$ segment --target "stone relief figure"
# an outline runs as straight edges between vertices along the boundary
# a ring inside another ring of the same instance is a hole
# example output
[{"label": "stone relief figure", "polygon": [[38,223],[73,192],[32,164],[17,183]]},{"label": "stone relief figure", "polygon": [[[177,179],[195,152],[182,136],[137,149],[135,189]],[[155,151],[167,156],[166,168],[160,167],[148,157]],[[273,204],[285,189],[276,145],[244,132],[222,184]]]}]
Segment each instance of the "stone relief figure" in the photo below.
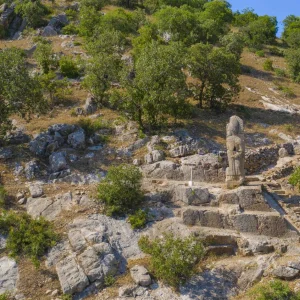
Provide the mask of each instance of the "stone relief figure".
[{"label": "stone relief figure", "polygon": [[226,182],[227,188],[234,188],[243,184],[245,179],[245,172],[244,168],[245,156],[245,150],[244,131],[243,120],[237,116],[232,116],[226,128],[226,132],[227,136],[226,140],[227,152],[229,166],[226,170]]}]

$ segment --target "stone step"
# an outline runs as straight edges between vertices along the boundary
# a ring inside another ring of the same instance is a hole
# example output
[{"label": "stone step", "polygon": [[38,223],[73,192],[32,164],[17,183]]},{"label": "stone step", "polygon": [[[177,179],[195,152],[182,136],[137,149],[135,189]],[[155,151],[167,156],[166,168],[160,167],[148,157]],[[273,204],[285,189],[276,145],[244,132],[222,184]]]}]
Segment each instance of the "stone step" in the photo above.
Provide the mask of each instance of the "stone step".
[{"label": "stone step", "polygon": [[259,177],[255,176],[245,176],[245,183],[255,181],[261,181]]},{"label": "stone step", "polygon": [[245,185],[246,186],[262,186],[263,183],[260,181],[248,181],[250,182],[246,182]]},{"label": "stone step", "polygon": [[211,207],[199,207],[189,206],[181,210],[181,216],[184,224],[191,226],[197,225],[199,226],[233,230],[261,235],[264,235],[276,237],[282,237],[290,232],[288,224],[285,220],[279,213],[274,211],[270,212],[256,211],[245,211],[241,213],[237,210]]}]

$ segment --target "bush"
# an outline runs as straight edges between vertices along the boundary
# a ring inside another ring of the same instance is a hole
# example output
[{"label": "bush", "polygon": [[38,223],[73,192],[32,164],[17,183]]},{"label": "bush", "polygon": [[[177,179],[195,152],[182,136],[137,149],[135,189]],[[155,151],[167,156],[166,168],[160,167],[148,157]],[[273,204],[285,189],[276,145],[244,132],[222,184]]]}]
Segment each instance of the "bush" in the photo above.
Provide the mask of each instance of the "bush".
[{"label": "bush", "polygon": [[139,209],[132,215],[130,215],[128,219],[133,229],[140,229],[145,227],[147,222],[148,217],[148,213],[145,211],[141,209]]},{"label": "bush", "polygon": [[68,294],[65,294],[60,297],[61,299],[62,300],[72,300],[73,296],[72,298],[72,295]]},{"label": "bush", "polygon": [[106,178],[99,184],[98,189],[98,196],[99,200],[106,204],[106,211],[108,215],[120,215],[136,210],[143,198],[141,186],[142,175],[140,171],[137,167],[130,165],[122,164],[118,166],[113,166],[109,168]]},{"label": "bush", "polygon": [[56,65],[56,61],[52,48],[51,44],[50,44],[44,39],[40,39],[34,52],[33,56],[37,63],[45,74],[49,73],[51,67],[57,66]]},{"label": "bush", "polygon": [[104,283],[105,287],[112,286],[116,281],[116,279],[111,275],[107,276],[106,276],[104,280]]},{"label": "bush", "polygon": [[79,76],[79,69],[77,65],[73,60],[72,58],[68,56],[65,56],[60,59],[59,64],[62,75],[69,78],[75,78]]},{"label": "bush", "polygon": [[297,190],[300,190],[300,167],[297,167],[289,178],[288,182],[299,189]]},{"label": "bush", "polygon": [[294,91],[290,88],[285,86],[280,85],[277,87],[279,91],[281,91],[284,96],[290,98],[296,97],[295,96],[295,95]]},{"label": "bush", "polygon": [[6,192],[3,186],[0,185],[0,207],[3,207],[5,204]]},{"label": "bush", "polygon": [[0,294],[0,300],[9,300],[9,296],[6,292],[5,294]]},{"label": "bush", "polygon": [[79,32],[79,30],[77,26],[71,23],[62,28],[62,33],[68,35],[74,35],[72,34],[77,35]]},{"label": "bush", "polygon": [[150,262],[150,269],[157,278],[172,286],[177,287],[184,282],[194,274],[196,266],[204,256],[204,249],[202,243],[194,237],[188,237],[184,239],[177,238],[170,234],[165,234],[162,239],[156,238],[154,241],[150,241],[148,237],[144,236],[139,240],[139,246],[143,252],[151,255]]},{"label": "bush", "polygon": [[284,52],[282,50],[275,46],[271,47],[270,47],[269,51],[271,55],[283,57],[281,56],[284,56]]},{"label": "bush", "polygon": [[276,68],[275,71],[276,76],[281,77],[286,77],[286,73],[284,69]]},{"label": "bush", "polygon": [[94,120],[94,121],[89,118],[83,118],[78,121],[78,125],[82,128],[83,128],[87,136],[89,137],[97,131],[102,129],[106,129],[109,128],[109,125],[99,118],[100,119]]},{"label": "bush", "polygon": [[253,287],[253,288],[249,290],[247,294],[250,296],[252,296],[251,299],[260,300],[299,300],[300,298],[300,294],[298,293],[294,293],[290,288],[288,284],[279,280],[273,280],[267,283],[261,283]]},{"label": "bush", "polygon": [[258,50],[258,52],[257,50],[255,54],[260,57],[265,57],[265,52],[262,50]]},{"label": "bush", "polygon": [[39,258],[45,253],[47,249],[55,245],[58,237],[53,230],[52,224],[43,218],[37,219],[33,219],[28,214],[24,213],[18,214],[14,212],[9,212],[5,211],[0,217],[0,233],[8,235],[7,242],[7,249],[12,257],[17,257],[22,255],[27,256],[31,259],[35,266],[39,266]]},{"label": "bush", "polygon": [[266,59],[263,65],[263,69],[266,71],[272,71],[274,70],[273,65],[273,61],[270,59]]}]

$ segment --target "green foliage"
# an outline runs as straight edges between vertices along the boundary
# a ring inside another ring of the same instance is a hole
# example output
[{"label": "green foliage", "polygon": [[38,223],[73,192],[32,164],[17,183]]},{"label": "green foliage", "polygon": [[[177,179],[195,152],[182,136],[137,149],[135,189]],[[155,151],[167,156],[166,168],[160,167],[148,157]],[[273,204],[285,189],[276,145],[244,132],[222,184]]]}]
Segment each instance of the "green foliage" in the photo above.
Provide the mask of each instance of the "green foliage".
[{"label": "green foliage", "polygon": [[290,49],[286,51],[286,55],[285,57],[289,68],[289,72],[291,77],[294,82],[300,83],[300,49]]},{"label": "green foliage", "polygon": [[23,118],[30,119],[32,113],[40,112],[44,112],[47,107],[47,103],[43,97],[40,85],[37,79],[30,76],[26,64],[23,51],[15,48],[11,48],[0,51],[0,136],[5,134],[7,130],[11,128],[11,124],[9,117],[13,114],[17,114]]},{"label": "green foliage", "polygon": [[235,56],[239,59],[240,59],[243,49],[245,45],[244,36],[240,33],[232,33],[232,32],[228,34],[223,36],[220,41],[221,45],[227,50],[227,52],[235,54]]},{"label": "green foliage", "polygon": [[130,215],[128,219],[133,229],[140,229],[145,227],[147,222],[148,217],[148,213],[145,211],[141,209],[139,209],[132,215]]},{"label": "green foliage", "polygon": [[290,47],[295,48],[299,48],[300,44],[300,17],[294,15],[290,15],[283,21],[284,25],[283,39],[287,42]]},{"label": "green foliage", "polygon": [[72,58],[71,56],[64,56],[59,60],[59,64],[60,70],[63,76],[70,78],[77,78],[79,75],[79,68],[77,64]]},{"label": "green foliage", "polygon": [[79,19],[79,27],[78,25],[79,33],[80,35],[86,37],[92,37],[96,28],[100,24],[100,20],[101,14],[95,7],[83,6],[82,6],[80,10]]},{"label": "green foliage", "polygon": [[0,232],[3,234],[8,235],[7,244],[7,248],[13,258],[23,255],[28,256],[37,267],[39,264],[39,258],[45,253],[47,249],[54,246],[58,238],[58,237],[53,230],[51,223],[42,218],[38,219],[32,219],[28,214],[24,213],[17,214],[17,213],[10,211],[8,212],[4,211],[0,216]]},{"label": "green foliage", "polygon": [[280,85],[279,86],[278,84],[277,89],[282,92],[284,96],[290,98],[294,98],[296,96],[293,90],[290,88],[286,86]]},{"label": "green foliage", "polygon": [[91,93],[100,104],[107,104],[108,100],[109,91],[111,87],[111,83],[114,81],[117,81],[121,67],[121,59],[119,55],[115,54],[104,53],[100,53],[93,57],[88,63],[86,69],[86,75],[83,84],[86,89]]},{"label": "green foliage", "polygon": [[107,12],[101,19],[100,26],[100,30],[103,32],[109,30],[116,30],[121,32],[127,35],[132,33],[136,33],[140,26],[144,24],[146,20],[146,17],[142,10],[137,10],[132,12],[126,11],[123,9],[120,8]]},{"label": "green foliage", "polygon": [[79,33],[79,31],[78,26],[72,23],[71,23],[67,25],[62,28],[62,33],[66,35],[73,35],[73,34],[75,35]]},{"label": "green foliage", "polygon": [[116,281],[116,279],[111,275],[109,275],[104,278],[104,283],[105,287],[112,286]]},{"label": "green foliage", "polygon": [[177,287],[191,277],[194,273],[196,266],[204,256],[204,249],[202,243],[194,237],[189,237],[182,239],[166,233],[162,239],[157,238],[153,241],[150,241],[148,237],[144,236],[139,240],[139,246],[143,252],[151,255],[150,262],[150,268],[151,270],[157,278],[172,286]]},{"label": "green foliage", "polygon": [[269,48],[269,53],[272,55],[281,57],[285,55],[284,54],[283,50],[282,50],[275,46],[273,46]]},{"label": "green foliage", "polygon": [[9,300],[9,294],[5,293],[6,294],[0,294],[0,300]]},{"label": "green foliage", "polygon": [[68,294],[62,294],[64,295],[60,296],[61,300],[72,300],[73,296],[72,298],[72,295]]},{"label": "green foliage", "polygon": [[265,60],[263,64],[263,69],[266,71],[272,71],[274,70],[273,65],[273,60],[272,60],[268,58],[268,59]]},{"label": "green foliage", "polygon": [[255,54],[259,57],[265,57],[265,52],[262,50],[258,50],[258,52],[257,50]]},{"label": "green foliage", "polygon": [[109,99],[111,103],[120,110],[125,112],[133,119],[137,121],[143,130],[146,124],[150,126],[150,129],[155,129],[165,124],[167,120],[166,115],[174,116],[175,120],[188,112],[188,106],[185,100],[187,95],[186,78],[185,74],[182,72],[184,51],[180,44],[160,45],[156,42],[153,42],[142,50],[139,57],[135,59],[134,67],[134,71],[128,66],[124,67],[121,81],[123,89],[120,90]]},{"label": "green foliage", "polygon": [[106,5],[107,5],[109,1],[105,0],[81,0],[80,3],[81,7],[96,8],[94,9],[98,11],[100,10]]},{"label": "green foliage", "polygon": [[203,44],[194,44],[189,50],[188,61],[188,66],[191,76],[200,80],[192,85],[195,98],[199,100],[199,107],[203,108],[204,104],[211,109],[220,110],[224,110],[232,99],[239,91],[238,78],[240,71],[240,66],[239,59],[233,54],[228,52],[223,48],[215,48],[211,45]]},{"label": "green foliage", "polygon": [[288,284],[282,281],[278,280],[273,280],[266,283],[260,283],[255,286],[248,291],[247,294],[253,297],[254,299],[259,300],[299,300],[300,298],[300,293],[296,293],[292,291]]},{"label": "green foliage", "polygon": [[77,124],[82,128],[83,128],[87,136],[91,136],[96,132],[102,129],[106,129],[110,127],[109,124],[106,123],[102,120],[100,118],[96,120],[93,120],[89,118],[83,118],[79,120]]},{"label": "green foliage", "polygon": [[1,185],[0,186],[0,207],[3,207],[5,204],[6,192],[5,188]]},{"label": "green foliage", "polygon": [[26,21],[27,22],[27,26],[31,27],[36,28],[44,24],[43,19],[44,16],[48,14],[48,9],[44,6],[40,0],[30,1],[32,0],[18,0],[14,3],[16,3],[15,10],[16,13],[21,15]]},{"label": "green foliage", "polygon": [[272,17],[265,15],[267,16],[260,16],[254,21],[250,23],[245,27],[242,28],[242,30],[245,35],[245,39],[248,46],[253,48],[260,49],[262,48],[264,44],[269,44],[274,42],[276,38],[276,34],[278,30],[276,17]]},{"label": "green foliage", "polygon": [[50,68],[56,65],[56,61],[52,47],[50,43],[49,43],[45,40],[41,40],[37,45],[35,50],[33,56],[40,68],[42,69],[43,73],[47,74],[50,70]]},{"label": "green foliage", "polygon": [[253,9],[247,8],[241,12],[237,11],[234,15],[234,23],[233,21],[234,26],[240,27],[244,27],[248,26],[251,22],[255,21],[258,19],[258,15],[255,13]]},{"label": "green foliage", "polygon": [[68,20],[73,21],[77,19],[78,17],[78,12],[76,10],[72,9],[68,9],[65,11],[67,18],[68,16]]},{"label": "green foliage", "polygon": [[297,167],[289,178],[289,184],[291,184],[296,187],[297,187],[299,191],[300,189],[300,167]]},{"label": "green foliage", "polygon": [[276,76],[281,77],[286,77],[286,73],[284,69],[276,68],[275,67],[275,72]]},{"label": "green foliage", "polygon": [[107,175],[104,180],[101,181],[98,187],[98,199],[106,205],[106,212],[110,215],[121,215],[135,210],[141,202],[143,198],[143,194],[141,189],[141,185],[142,175],[138,168],[131,165],[122,164],[118,166],[113,166],[109,168]]},{"label": "green foliage", "polygon": [[52,71],[48,72],[50,73],[39,75],[38,79],[43,90],[44,94],[47,98],[49,100],[50,104],[56,104],[63,100],[67,94],[69,90],[67,89],[68,87],[68,83],[66,79],[60,80],[56,79],[56,74]]}]

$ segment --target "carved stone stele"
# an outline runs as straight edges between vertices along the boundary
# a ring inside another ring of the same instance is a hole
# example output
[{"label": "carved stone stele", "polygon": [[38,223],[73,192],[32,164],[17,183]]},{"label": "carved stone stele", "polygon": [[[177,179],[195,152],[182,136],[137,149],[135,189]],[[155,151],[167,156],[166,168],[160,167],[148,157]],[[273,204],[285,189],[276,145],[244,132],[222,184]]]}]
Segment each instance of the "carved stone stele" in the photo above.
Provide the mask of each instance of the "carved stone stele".
[{"label": "carved stone stele", "polygon": [[229,165],[226,170],[226,182],[227,188],[234,188],[239,186],[243,184],[245,180],[245,171],[244,167],[245,159],[245,150],[244,131],[243,120],[237,116],[232,116],[226,128],[226,132],[227,136],[226,141],[228,161]]}]

